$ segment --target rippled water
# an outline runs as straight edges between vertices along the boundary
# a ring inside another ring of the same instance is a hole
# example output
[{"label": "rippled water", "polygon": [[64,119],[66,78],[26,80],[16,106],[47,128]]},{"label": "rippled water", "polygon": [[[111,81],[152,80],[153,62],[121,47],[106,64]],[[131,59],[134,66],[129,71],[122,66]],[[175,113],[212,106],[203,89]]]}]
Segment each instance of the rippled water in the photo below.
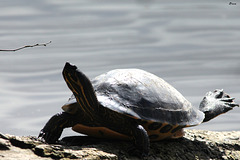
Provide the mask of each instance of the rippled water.
[{"label": "rippled water", "polygon": [[[62,78],[61,72],[66,60],[74,63],[91,78],[111,69],[122,68],[141,68],[162,77],[180,91],[193,105],[197,106],[207,91],[223,87],[227,93],[236,98],[236,102],[240,103],[240,18],[240,4],[230,6],[228,1],[195,1],[187,1],[183,2],[173,1],[147,1],[141,0],[101,1],[47,0],[43,1],[21,0],[14,0],[10,1],[2,0],[0,7],[0,49],[12,49],[29,44],[42,43],[53,41],[48,46],[23,49],[17,52],[0,52],[0,122],[1,132],[19,135],[36,135],[50,117],[54,114],[61,111],[61,107],[67,100],[71,93]],[[234,110],[196,128],[211,130],[240,130],[240,108],[235,108]],[[73,134],[69,129],[65,134]]]}]

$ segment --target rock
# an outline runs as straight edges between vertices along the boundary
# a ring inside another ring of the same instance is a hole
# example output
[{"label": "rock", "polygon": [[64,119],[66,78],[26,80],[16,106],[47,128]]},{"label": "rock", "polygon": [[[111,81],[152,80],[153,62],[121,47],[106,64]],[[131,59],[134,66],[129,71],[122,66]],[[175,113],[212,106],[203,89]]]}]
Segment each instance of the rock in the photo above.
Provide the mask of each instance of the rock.
[{"label": "rock", "polygon": [[[32,136],[17,136],[0,134],[0,159],[8,160],[15,159],[32,159],[36,160],[49,159],[81,159],[90,160],[109,159],[113,160],[122,159],[131,159],[136,160],[140,158],[128,154],[128,148],[132,146],[130,142],[104,140],[83,136],[68,137],[63,139],[59,144],[50,145],[43,142]],[[190,159],[188,160],[199,159],[240,159],[240,131],[224,132],[219,132],[196,130],[186,130],[184,138],[169,140],[151,143],[151,147],[149,155],[146,159],[172,160],[173,159],[183,160]]]},{"label": "rock", "polygon": [[7,140],[1,138],[0,141],[0,150],[9,150],[11,145],[10,146],[10,142]]}]

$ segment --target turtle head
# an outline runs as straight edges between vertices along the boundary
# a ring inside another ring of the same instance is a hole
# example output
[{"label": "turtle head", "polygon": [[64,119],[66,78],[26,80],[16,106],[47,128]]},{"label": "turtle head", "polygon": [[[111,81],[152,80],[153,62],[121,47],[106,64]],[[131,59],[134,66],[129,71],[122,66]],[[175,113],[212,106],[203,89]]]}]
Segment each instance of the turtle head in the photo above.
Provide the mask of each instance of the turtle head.
[{"label": "turtle head", "polygon": [[69,88],[73,93],[75,96],[79,94],[81,92],[77,89],[81,89],[78,87],[81,87],[83,85],[81,81],[82,81],[82,77],[86,77],[87,78],[75,65],[68,62],[66,62],[64,68],[62,72],[63,77]]},{"label": "turtle head", "polygon": [[67,78],[70,78],[76,81],[77,79],[76,78],[76,74],[75,74],[77,70],[77,67],[74,65],[68,62],[66,62],[62,73],[65,80],[65,82],[68,75],[69,77]]},{"label": "turtle head", "polygon": [[75,65],[71,64],[68,62],[67,61],[62,72],[63,76],[64,79],[69,88],[73,93],[80,107],[80,109],[84,111],[84,112],[92,117],[93,117],[93,115],[98,109],[98,102],[96,97],[95,92],[91,83],[91,82],[86,75],[79,70]]}]

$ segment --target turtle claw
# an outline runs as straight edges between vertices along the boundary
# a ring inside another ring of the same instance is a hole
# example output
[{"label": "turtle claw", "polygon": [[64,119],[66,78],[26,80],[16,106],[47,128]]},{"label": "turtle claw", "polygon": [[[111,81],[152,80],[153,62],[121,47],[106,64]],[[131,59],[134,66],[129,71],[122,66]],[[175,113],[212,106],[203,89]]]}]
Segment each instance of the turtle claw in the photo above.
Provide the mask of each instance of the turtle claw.
[{"label": "turtle claw", "polygon": [[228,102],[234,102],[232,101],[236,98],[225,98],[225,97],[221,99],[221,101]]},{"label": "turtle claw", "polygon": [[[226,95],[225,93],[224,98],[230,98],[230,97],[227,93]],[[235,99],[235,98],[234,97],[234,99]]]},{"label": "turtle claw", "polygon": [[222,98],[224,94],[223,89],[217,89],[212,93],[215,94],[215,98]]},{"label": "turtle claw", "polygon": [[239,104],[232,102],[234,103],[229,103],[225,104],[228,105],[232,107],[232,108],[235,107],[239,107]]},{"label": "turtle claw", "polygon": [[44,134],[43,130],[41,130],[38,136],[38,139],[42,141],[45,141],[43,137],[45,136],[45,132]]},{"label": "turtle claw", "polygon": [[45,143],[45,139],[42,137],[44,137],[44,133],[42,133],[42,130],[41,130],[38,136],[38,140]]}]

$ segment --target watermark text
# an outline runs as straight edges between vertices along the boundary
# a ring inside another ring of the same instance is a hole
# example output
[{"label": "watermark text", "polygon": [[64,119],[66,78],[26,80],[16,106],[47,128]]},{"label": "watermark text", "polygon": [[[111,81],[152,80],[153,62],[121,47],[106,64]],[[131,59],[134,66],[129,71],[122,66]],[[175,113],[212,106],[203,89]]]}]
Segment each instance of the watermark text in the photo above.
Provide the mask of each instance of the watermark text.
[{"label": "watermark text", "polygon": [[237,3],[235,2],[229,2],[229,5],[237,5]]}]

